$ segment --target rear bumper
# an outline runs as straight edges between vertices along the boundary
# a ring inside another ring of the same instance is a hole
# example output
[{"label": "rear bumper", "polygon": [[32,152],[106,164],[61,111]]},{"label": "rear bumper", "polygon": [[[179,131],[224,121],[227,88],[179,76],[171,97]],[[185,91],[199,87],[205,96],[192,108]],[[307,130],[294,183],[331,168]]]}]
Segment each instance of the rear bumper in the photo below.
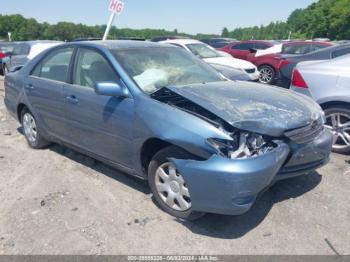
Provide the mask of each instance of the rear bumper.
[{"label": "rear bumper", "polygon": [[[327,163],[330,155],[332,143],[332,138],[328,132],[324,132],[313,142],[305,145],[297,146],[289,145],[285,143],[279,143],[276,149],[262,156],[249,159],[233,160],[215,155],[206,161],[181,160],[171,159],[177,168],[186,181],[190,191],[193,210],[201,212],[213,213],[229,215],[240,215],[246,213],[254,204],[258,195],[267,188],[279,180],[301,175],[311,172]],[[304,155],[303,159],[299,158]]]}]

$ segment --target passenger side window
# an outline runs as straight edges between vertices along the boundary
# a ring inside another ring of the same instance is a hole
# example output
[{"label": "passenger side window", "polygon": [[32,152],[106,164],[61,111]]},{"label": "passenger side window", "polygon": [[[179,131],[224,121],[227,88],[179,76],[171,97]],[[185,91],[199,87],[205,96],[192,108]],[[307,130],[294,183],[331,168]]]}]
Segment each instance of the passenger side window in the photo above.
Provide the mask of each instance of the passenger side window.
[{"label": "passenger side window", "polygon": [[64,49],[60,49],[52,53],[48,56],[43,59],[34,69],[30,75],[51,80],[62,82],[66,82],[67,80],[69,66],[70,62],[73,52],[74,48],[66,48]]},{"label": "passenger side window", "polygon": [[350,53],[350,48],[342,48],[344,49],[337,50],[332,53],[332,58],[336,58]]},{"label": "passenger side window", "polygon": [[112,82],[116,83],[119,79],[115,71],[108,62],[101,54],[96,51],[88,49],[80,49],[77,58],[73,78],[73,84],[86,87],[93,88],[97,83],[102,82]]}]

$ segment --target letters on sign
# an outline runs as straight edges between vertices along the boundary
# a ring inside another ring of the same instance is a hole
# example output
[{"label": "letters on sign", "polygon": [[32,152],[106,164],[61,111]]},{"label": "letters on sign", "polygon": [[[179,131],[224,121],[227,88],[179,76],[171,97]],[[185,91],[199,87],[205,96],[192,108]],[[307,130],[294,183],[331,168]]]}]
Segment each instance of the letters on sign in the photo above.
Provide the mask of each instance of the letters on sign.
[{"label": "letters on sign", "polygon": [[109,10],[114,13],[119,14],[123,11],[124,5],[125,4],[121,1],[117,0],[111,0],[110,7],[109,5]]}]

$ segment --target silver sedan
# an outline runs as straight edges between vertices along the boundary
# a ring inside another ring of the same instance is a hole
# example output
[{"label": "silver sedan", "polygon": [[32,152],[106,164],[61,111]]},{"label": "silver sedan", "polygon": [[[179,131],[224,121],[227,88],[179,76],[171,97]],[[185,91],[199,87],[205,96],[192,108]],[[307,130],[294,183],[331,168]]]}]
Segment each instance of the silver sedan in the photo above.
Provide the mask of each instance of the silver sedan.
[{"label": "silver sedan", "polygon": [[291,87],[292,90],[309,96],[319,103],[324,110],[326,115],[326,127],[330,129],[334,136],[334,142],[333,151],[337,153],[350,153],[350,55],[346,55],[332,60],[322,61],[311,61],[298,64],[293,73],[293,77]]}]

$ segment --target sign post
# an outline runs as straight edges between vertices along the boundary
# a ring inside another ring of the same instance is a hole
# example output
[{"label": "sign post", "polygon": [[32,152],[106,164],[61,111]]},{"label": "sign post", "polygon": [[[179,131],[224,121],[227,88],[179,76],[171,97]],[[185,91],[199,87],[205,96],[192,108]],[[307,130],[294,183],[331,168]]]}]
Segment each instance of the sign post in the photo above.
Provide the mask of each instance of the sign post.
[{"label": "sign post", "polygon": [[111,0],[109,7],[109,10],[111,13],[106,29],[105,34],[104,32],[103,40],[107,40],[108,35],[110,31],[112,25],[117,14],[121,14],[124,8],[124,4],[122,1],[118,0]]}]

